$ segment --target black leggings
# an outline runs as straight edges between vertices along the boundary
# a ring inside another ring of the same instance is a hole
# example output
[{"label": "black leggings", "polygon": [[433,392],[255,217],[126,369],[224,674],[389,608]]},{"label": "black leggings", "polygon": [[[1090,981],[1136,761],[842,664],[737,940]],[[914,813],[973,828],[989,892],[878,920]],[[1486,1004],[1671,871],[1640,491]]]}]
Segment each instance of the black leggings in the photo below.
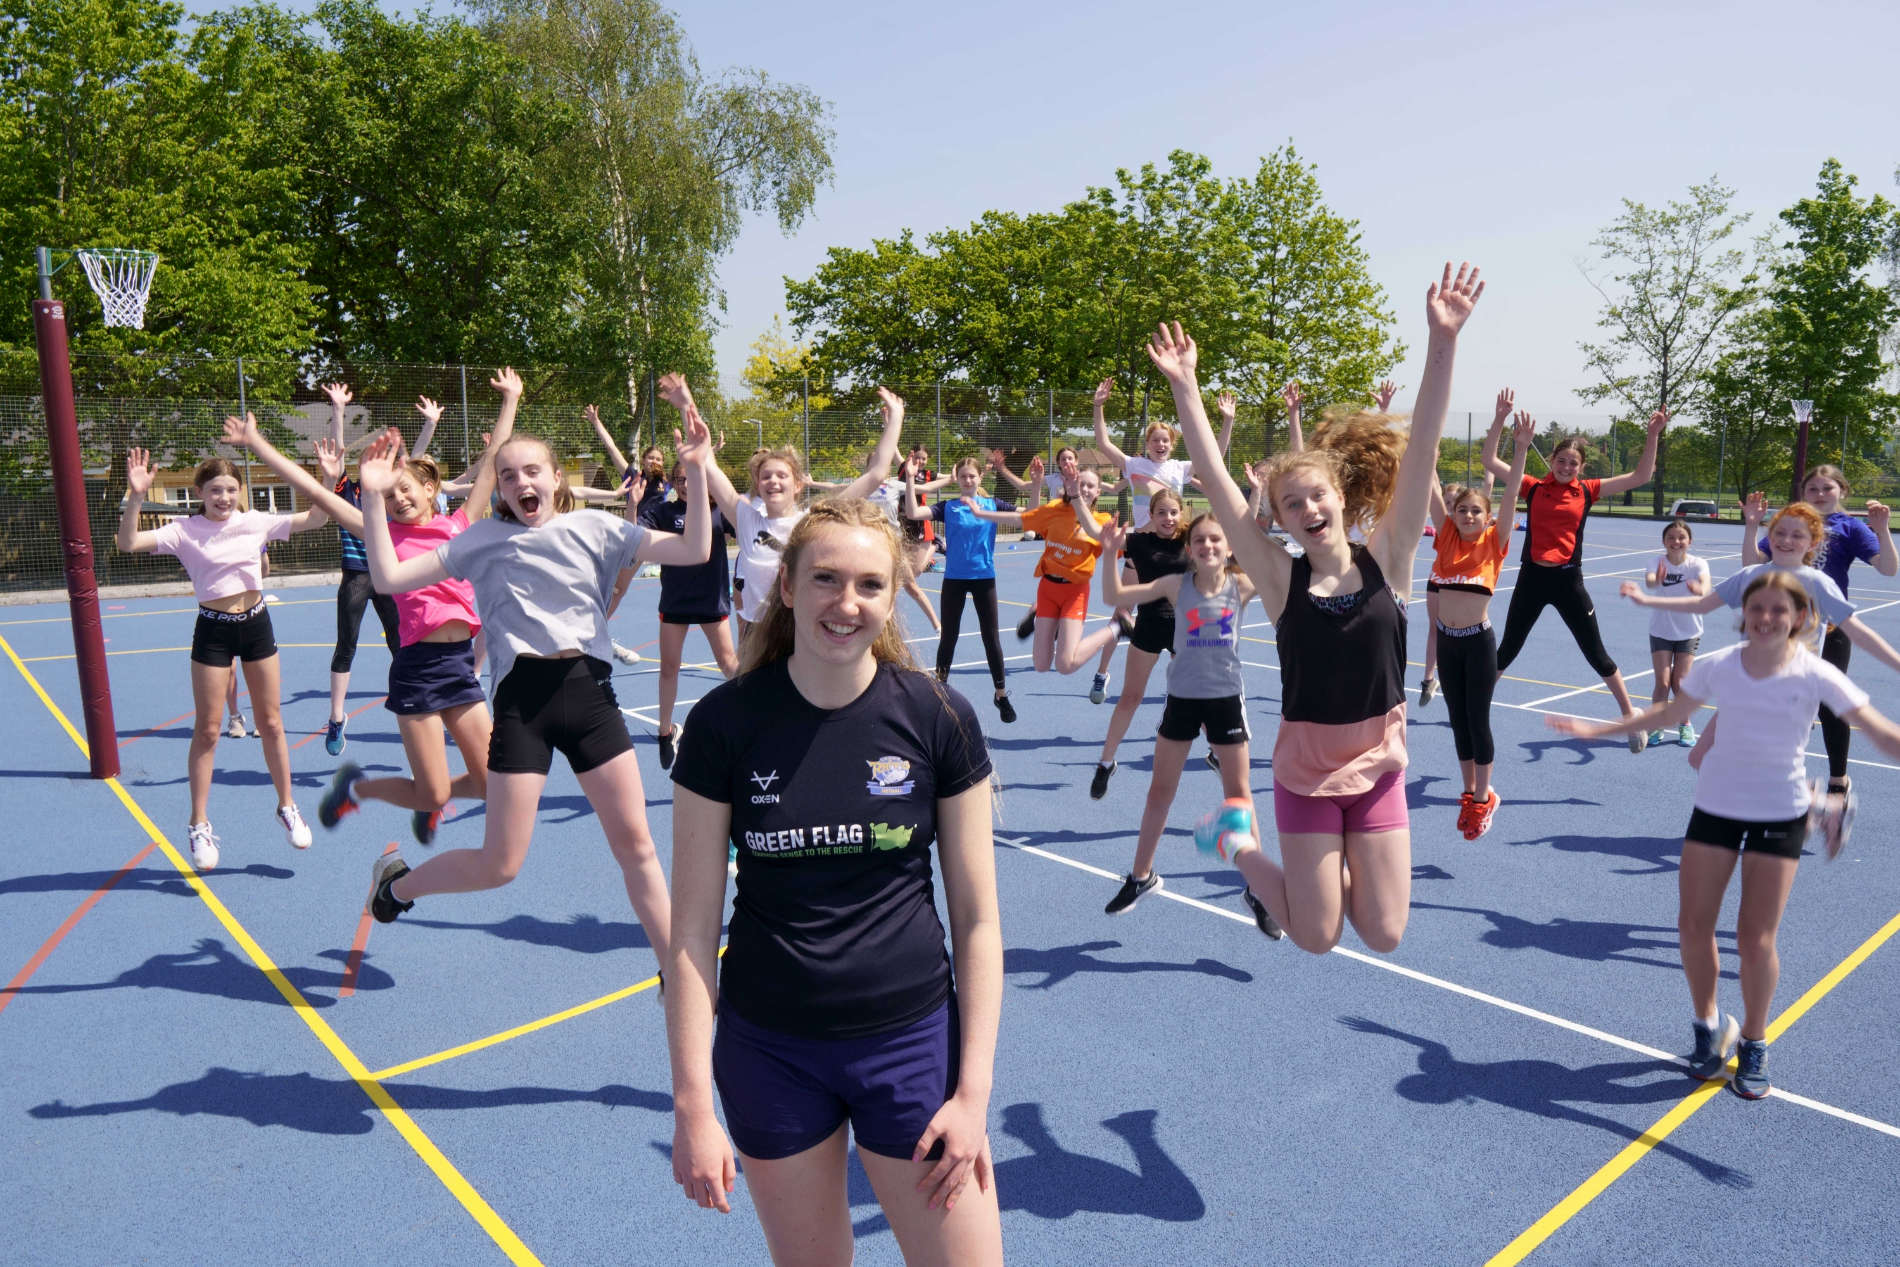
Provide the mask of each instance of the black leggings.
[{"label": "black leggings", "polygon": [[331,673],[347,673],[351,671],[366,605],[373,604],[382,625],[387,646],[393,657],[399,645],[399,616],[392,596],[375,592],[368,571],[343,570],[337,596],[337,632],[331,667]]},{"label": "black leggings", "polygon": [[[1820,708],[1819,717],[1831,779],[1838,781],[1846,778],[1851,734],[1850,726],[1824,705]],[[1850,662],[1852,645],[1844,631],[1835,626],[1825,636],[1822,649],[1822,659],[1845,673]]]},{"label": "black leggings", "polygon": [[1499,672],[1497,642],[1494,631],[1487,627],[1481,633],[1448,637],[1441,629],[1437,640],[1440,676],[1458,759],[1482,765],[1494,764],[1495,749],[1490,720],[1493,692]]},{"label": "black leggings", "polygon": [[1003,690],[1005,673],[1002,649],[998,631],[998,612],[995,577],[970,579],[944,579],[940,596],[940,637],[936,660],[938,677],[946,677],[950,670],[959,636],[961,619],[966,596],[973,600],[986,657],[995,688]]},{"label": "black leggings", "polygon": [[[1498,673],[1506,671],[1517,656],[1545,606],[1554,605],[1596,675],[1606,679],[1619,670],[1602,643],[1592,603],[1578,565],[1547,567],[1526,563],[1520,568],[1507,613],[1504,635],[1497,649]],[[1440,654],[1442,659],[1445,639],[1440,639]]]}]

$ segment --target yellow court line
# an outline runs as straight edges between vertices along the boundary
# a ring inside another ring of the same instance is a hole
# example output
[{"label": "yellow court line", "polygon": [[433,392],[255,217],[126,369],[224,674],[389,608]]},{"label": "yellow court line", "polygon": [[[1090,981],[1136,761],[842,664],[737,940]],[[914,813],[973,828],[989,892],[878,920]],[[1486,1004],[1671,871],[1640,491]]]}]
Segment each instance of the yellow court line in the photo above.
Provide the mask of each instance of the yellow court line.
[{"label": "yellow court line", "polygon": [[[658,975],[543,1018],[477,1040],[380,1070],[368,1075],[378,1080],[395,1077],[491,1047],[577,1017],[653,988],[659,984]],[[722,959],[727,947],[721,946],[717,953]]]},{"label": "yellow court line", "polygon": [[[1719,1077],[1704,1082],[1648,1129],[1486,1263],[1486,1267],[1507,1267],[1519,1263],[1725,1088],[1725,1081]],[[1764,1039],[1771,1044],[1900,930],[1900,914],[1895,915],[1768,1026]]]},{"label": "yellow court line", "polygon": [[[191,608],[167,609],[133,612],[101,612],[101,620],[123,619],[178,614],[194,614],[200,609],[195,606]],[[45,623],[71,623],[72,617],[68,615],[53,617],[0,621],[0,627],[24,626]],[[319,599],[291,600],[280,599],[269,604],[273,608],[282,606],[305,605],[319,603],[328,604],[334,601],[333,596]]]},{"label": "yellow court line", "polygon": [[[104,780],[134,820],[153,839],[215,917],[354,1082],[514,1264],[539,1264],[539,1260],[366,1068],[362,1061],[286,978],[274,962],[157,827],[117,778]],[[30,688],[89,761],[87,743],[2,636],[0,646]]]}]

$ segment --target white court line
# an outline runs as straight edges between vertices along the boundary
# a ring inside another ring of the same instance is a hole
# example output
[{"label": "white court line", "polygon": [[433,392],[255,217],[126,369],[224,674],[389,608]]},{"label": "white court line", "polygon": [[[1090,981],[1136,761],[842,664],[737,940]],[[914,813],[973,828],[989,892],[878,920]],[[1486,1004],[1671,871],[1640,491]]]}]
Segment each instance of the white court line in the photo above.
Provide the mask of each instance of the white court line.
[{"label": "white court line", "polygon": [[[1345,947],[1335,945],[1328,953],[1361,963],[1663,1062],[1686,1068],[1686,1059],[1621,1036],[1548,1013]],[[1899,1127],[1774,1087],[1770,1096],[1900,1139]],[[1027,837],[996,836],[995,840],[1014,848],[1117,883],[1123,876],[1027,843]],[[1253,918],[1164,888],[1151,894],[1252,927]]]},{"label": "white court line", "polygon": [[[1581,694],[1593,692],[1607,692],[1607,687],[1599,683],[1554,694],[1518,707],[1529,708]],[[1653,675],[1654,669],[1628,674],[1623,679],[1626,684],[1647,676]]]}]

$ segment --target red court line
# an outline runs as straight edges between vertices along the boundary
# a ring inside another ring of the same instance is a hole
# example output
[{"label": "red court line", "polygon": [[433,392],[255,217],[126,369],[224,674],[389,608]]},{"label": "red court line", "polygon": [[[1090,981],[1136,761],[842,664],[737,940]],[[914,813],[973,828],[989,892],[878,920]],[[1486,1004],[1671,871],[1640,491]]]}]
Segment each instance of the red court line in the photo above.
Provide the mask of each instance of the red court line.
[{"label": "red court line", "polygon": [[86,898],[43,944],[14,978],[4,987],[0,987],[0,1013],[17,996],[17,992],[33,975],[65,937],[99,900],[120,882],[129,871],[138,865],[158,847],[158,842],[152,841],[127,862],[102,885]]},{"label": "red court line", "polygon": [[136,742],[142,738],[173,725],[180,721],[195,718],[195,710],[157,724],[120,742],[119,747],[122,748]]},{"label": "red court line", "polygon": [[[346,967],[337,994],[339,1000],[352,996],[354,992],[361,962],[365,952],[372,925],[372,917],[367,902],[360,916],[359,922],[346,963]],[[381,856],[386,856],[397,851],[398,843],[391,841]]]},{"label": "red court line", "polygon": [[[346,722],[363,712],[380,705],[388,697],[382,696],[357,709],[346,714]],[[290,750],[294,751],[321,735],[325,733],[321,728],[290,745]]]}]

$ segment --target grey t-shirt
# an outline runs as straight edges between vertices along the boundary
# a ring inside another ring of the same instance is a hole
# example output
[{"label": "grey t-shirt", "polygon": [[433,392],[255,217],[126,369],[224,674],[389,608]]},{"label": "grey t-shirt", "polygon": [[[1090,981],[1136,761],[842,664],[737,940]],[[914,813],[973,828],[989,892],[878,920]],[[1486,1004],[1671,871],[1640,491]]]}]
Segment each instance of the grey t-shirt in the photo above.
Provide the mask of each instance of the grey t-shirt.
[{"label": "grey t-shirt", "polygon": [[563,513],[536,529],[492,517],[479,520],[435,552],[449,576],[470,581],[485,631],[494,686],[498,688],[520,654],[549,657],[571,649],[604,661],[612,655],[605,612],[618,572],[633,565],[647,530],[614,514],[584,509]]},{"label": "grey t-shirt", "polygon": [[[1818,614],[1818,619],[1811,620],[1803,641],[1818,654],[1828,625],[1838,625],[1855,615],[1856,608],[1846,600],[1832,579],[1818,569],[1805,565],[1788,570],[1799,580]],[[1746,587],[1758,575],[1776,566],[1771,562],[1746,566],[1717,585],[1713,592],[1732,608],[1741,608]]]},{"label": "grey t-shirt", "polygon": [[1218,699],[1243,695],[1243,681],[1238,646],[1241,606],[1238,576],[1228,575],[1219,591],[1212,595],[1200,593],[1191,571],[1182,576],[1174,603],[1175,633],[1167,680],[1168,695],[1186,699]]}]

